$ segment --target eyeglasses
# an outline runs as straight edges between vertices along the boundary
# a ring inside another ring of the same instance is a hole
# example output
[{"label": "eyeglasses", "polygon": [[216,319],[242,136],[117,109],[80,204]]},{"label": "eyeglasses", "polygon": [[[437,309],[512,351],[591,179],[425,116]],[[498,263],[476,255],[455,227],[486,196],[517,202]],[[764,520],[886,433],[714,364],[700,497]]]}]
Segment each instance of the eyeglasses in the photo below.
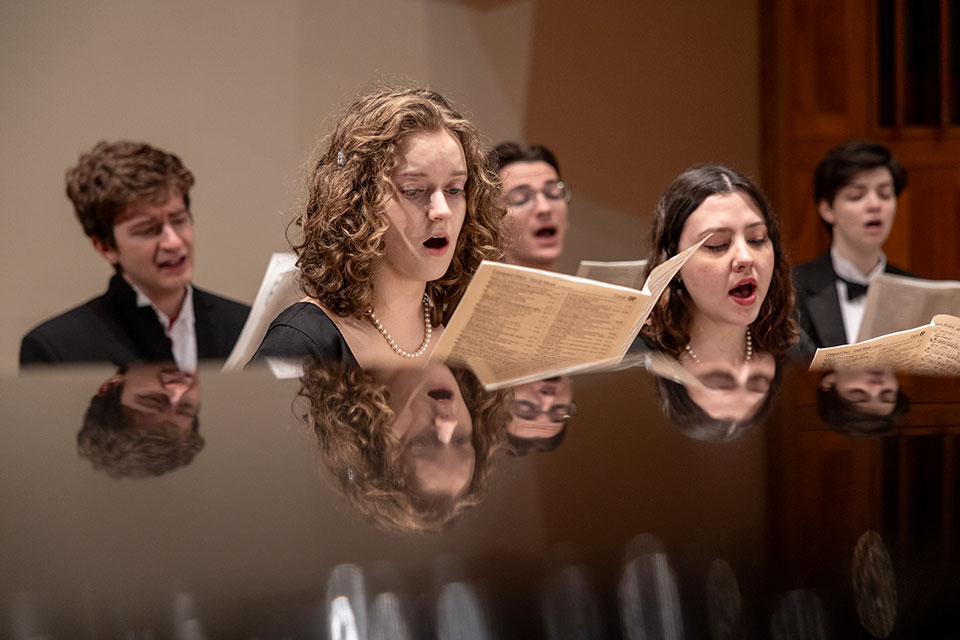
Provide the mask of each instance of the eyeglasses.
[{"label": "eyeglasses", "polygon": [[532,205],[536,200],[536,195],[538,192],[543,194],[546,199],[552,201],[558,201],[562,200],[566,202],[570,201],[571,194],[569,186],[563,181],[546,183],[539,191],[529,186],[519,186],[506,193],[506,198],[507,202],[511,207],[520,208],[526,207]]},{"label": "eyeglasses", "polygon": [[576,415],[576,405],[572,403],[552,405],[548,410],[542,411],[538,405],[527,401],[518,400],[513,403],[512,413],[517,418],[527,420],[534,420],[538,418],[542,415],[546,415],[552,423],[561,423]]}]

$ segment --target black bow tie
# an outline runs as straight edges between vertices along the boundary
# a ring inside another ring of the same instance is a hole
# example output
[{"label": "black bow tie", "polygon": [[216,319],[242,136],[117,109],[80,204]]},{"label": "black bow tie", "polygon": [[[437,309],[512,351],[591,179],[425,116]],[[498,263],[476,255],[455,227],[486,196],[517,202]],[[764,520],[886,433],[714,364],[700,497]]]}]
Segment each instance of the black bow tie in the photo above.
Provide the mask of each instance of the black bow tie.
[{"label": "black bow tie", "polygon": [[852,282],[842,278],[838,278],[846,284],[848,301],[853,301],[867,294],[868,289],[868,285]]}]

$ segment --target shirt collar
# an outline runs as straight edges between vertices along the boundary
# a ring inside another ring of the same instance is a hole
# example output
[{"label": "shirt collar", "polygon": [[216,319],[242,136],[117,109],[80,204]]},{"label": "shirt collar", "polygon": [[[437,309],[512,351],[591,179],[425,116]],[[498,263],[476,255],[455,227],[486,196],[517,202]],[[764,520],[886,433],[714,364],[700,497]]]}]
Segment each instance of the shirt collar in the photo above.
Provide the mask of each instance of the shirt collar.
[{"label": "shirt collar", "polygon": [[[188,283],[186,286],[186,294],[179,313],[173,323],[178,325],[185,322],[193,324],[195,317],[192,296],[192,285]],[[165,329],[169,330],[171,326],[170,318],[157,308],[147,296],[133,284],[129,283],[136,294],[138,307],[151,306],[162,323]]]},{"label": "shirt collar", "polygon": [[848,281],[866,285],[875,277],[884,272],[887,264],[887,260],[885,255],[881,250],[879,263],[866,275],[862,273],[853,263],[839,255],[835,246],[831,246],[830,253],[835,274],[841,278]]}]

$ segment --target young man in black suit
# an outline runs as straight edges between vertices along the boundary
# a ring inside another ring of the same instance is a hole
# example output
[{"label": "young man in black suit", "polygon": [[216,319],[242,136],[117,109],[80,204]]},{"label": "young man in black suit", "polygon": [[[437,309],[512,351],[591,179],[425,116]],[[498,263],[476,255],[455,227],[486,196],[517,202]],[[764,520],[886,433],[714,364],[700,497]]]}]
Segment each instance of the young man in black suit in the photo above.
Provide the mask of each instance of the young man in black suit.
[{"label": "young man in black suit", "polygon": [[97,252],[116,269],[106,293],[37,326],[22,339],[19,364],[109,361],[120,367],[134,361],[174,360],[182,370],[193,371],[199,359],[223,359],[229,354],[246,319],[250,307],[192,287],[194,230],[188,195],[195,179],[176,156],[143,143],[121,141],[113,143],[101,142],[66,173],[67,192],[79,220]]},{"label": "young man in black suit", "polygon": [[906,186],[906,172],[888,148],[866,141],[851,141],[828,151],[816,168],[814,178],[814,198],[819,215],[833,238],[830,249],[812,261],[795,266],[793,274],[801,326],[817,347],[827,347],[856,342],[865,309],[865,294],[870,281],[880,273],[911,274],[887,262],[882,247],[890,233],[896,212],[897,198]]}]

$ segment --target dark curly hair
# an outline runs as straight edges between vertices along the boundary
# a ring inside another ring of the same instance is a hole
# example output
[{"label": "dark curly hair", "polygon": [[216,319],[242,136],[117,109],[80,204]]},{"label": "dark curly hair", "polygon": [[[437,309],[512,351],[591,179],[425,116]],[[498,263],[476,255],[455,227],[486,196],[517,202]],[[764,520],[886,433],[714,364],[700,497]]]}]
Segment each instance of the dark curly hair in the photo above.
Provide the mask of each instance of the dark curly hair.
[{"label": "dark curly hair", "polygon": [[138,201],[159,202],[169,197],[174,189],[182,195],[185,205],[189,210],[189,192],[195,181],[193,174],[185,167],[177,156],[143,143],[120,140],[112,143],[101,141],[90,151],[81,155],[77,164],[66,172],[66,192],[74,207],[76,215],[87,236],[97,238],[107,246],[116,248],[113,228],[129,204]]},{"label": "dark curly hair", "polygon": [[377,380],[372,372],[339,364],[327,365],[314,364],[305,367],[298,396],[307,405],[302,418],[317,437],[320,460],[350,503],[362,516],[385,530],[404,533],[440,532],[468,509],[478,504],[486,493],[492,471],[494,454],[505,447],[505,430],[510,417],[508,391],[486,392],[476,378],[467,369],[451,368],[473,421],[473,444],[476,458],[473,475],[465,491],[454,498],[421,495],[407,486],[402,459],[402,444],[390,428],[397,416],[389,404],[390,391],[387,385]]},{"label": "dark curly hair", "polygon": [[397,163],[397,148],[403,137],[412,133],[446,130],[453,134],[462,146],[467,164],[466,215],[449,268],[440,279],[427,283],[426,291],[431,301],[434,327],[448,320],[481,260],[497,260],[502,256],[504,207],[499,203],[499,183],[489,163],[489,153],[475,125],[456,112],[441,94],[422,88],[381,90],[359,98],[344,113],[311,169],[305,205],[292,223],[300,228],[303,236],[293,243],[304,291],[321,302],[336,315],[363,318],[373,302],[373,275],[385,252],[384,235],[389,225],[384,209],[392,190],[390,176]]},{"label": "dark curly hair", "polygon": [[[665,190],[656,208],[652,237],[652,252],[647,265],[646,274],[678,253],[681,234],[686,220],[711,195],[739,193],[751,199],[760,211],[774,250],[775,261],[770,287],[756,319],[751,326],[755,350],[780,357],[796,342],[798,334],[794,317],[795,292],[791,279],[790,268],[781,240],[778,220],[764,194],[745,176],[727,167],[717,165],[692,168],[679,175]],[[674,277],[656,304],[643,331],[646,338],[654,347],[677,358],[689,341],[692,318],[691,301],[682,283]]]}]

